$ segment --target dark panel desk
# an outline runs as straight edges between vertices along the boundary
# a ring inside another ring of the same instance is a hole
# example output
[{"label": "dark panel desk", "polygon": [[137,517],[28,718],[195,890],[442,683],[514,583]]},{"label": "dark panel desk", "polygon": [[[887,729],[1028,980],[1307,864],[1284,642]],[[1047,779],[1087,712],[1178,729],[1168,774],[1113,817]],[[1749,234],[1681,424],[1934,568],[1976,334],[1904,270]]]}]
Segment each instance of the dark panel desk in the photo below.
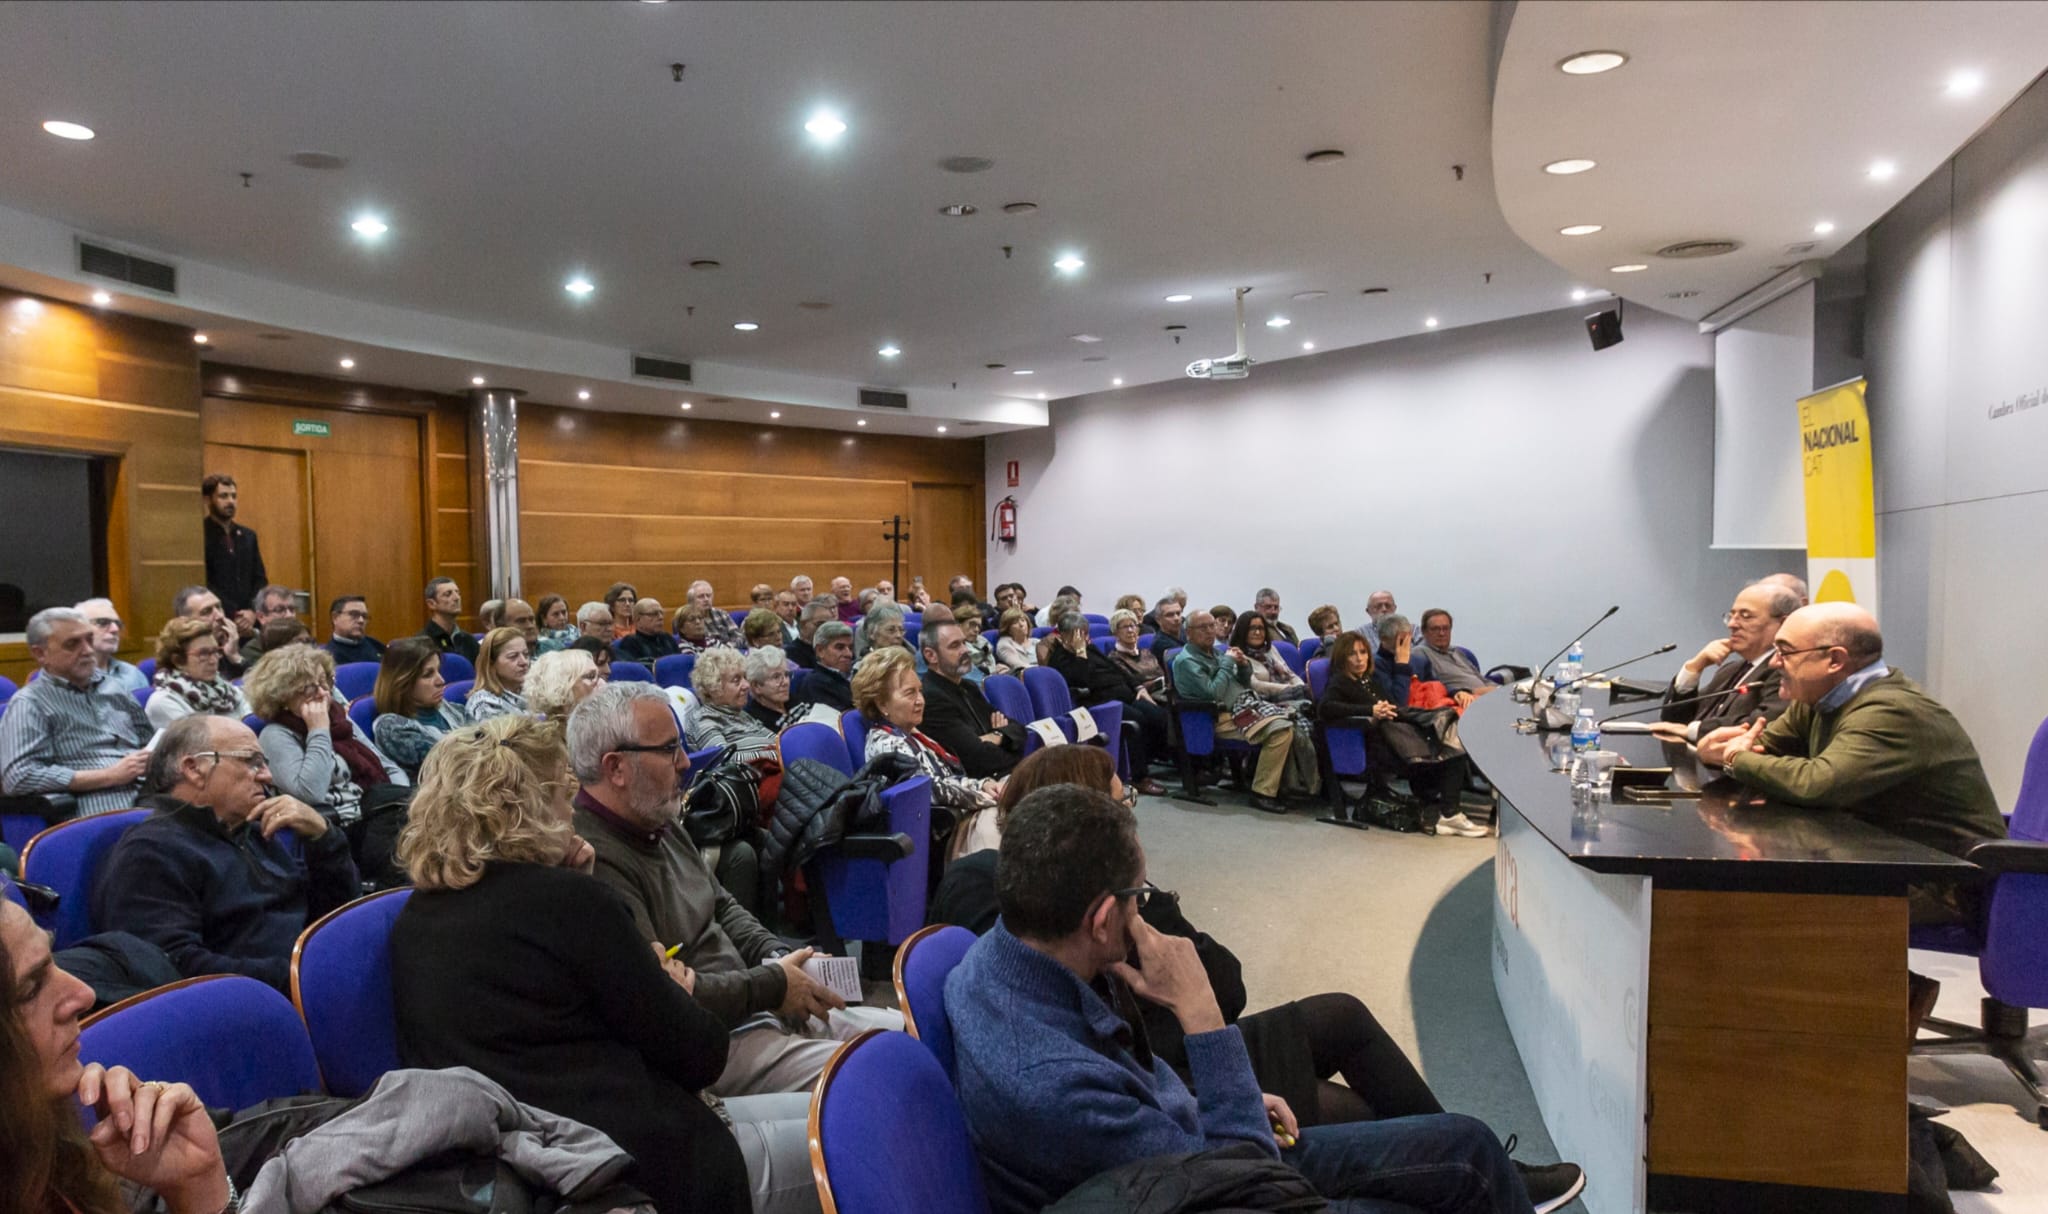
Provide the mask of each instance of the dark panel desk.
[{"label": "dark panel desk", "polygon": [[1667,786],[1690,791],[1686,799],[1638,805],[1573,793],[1556,763],[1569,744],[1558,736],[1516,732],[1524,708],[1504,690],[1477,700],[1461,722],[1464,744],[1502,796],[1493,959],[1496,989],[1553,1138],[1563,1155],[1588,1166],[1587,1206],[1597,1214],[1640,1211],[1904,1210],[1905,1172],[1907,885],[1967,873],[1971,865],[1843,814],[1772,803],[1697,767],[1687,750],[1637,733],[1604,739],[1632,767],[1672,767]]}]

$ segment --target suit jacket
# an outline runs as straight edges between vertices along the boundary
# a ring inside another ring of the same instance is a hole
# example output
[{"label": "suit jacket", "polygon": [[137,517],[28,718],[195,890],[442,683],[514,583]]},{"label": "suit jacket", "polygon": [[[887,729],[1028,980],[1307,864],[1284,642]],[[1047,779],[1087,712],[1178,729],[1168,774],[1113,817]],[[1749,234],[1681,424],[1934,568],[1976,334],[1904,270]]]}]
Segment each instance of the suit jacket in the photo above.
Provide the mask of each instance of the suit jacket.
[{"label": "suit jacket", "polygon": [[803,669],[815,669],[818,664],[817,656],[813,643],[800,639],[789,641],[783,648],[787,659],[795,662]]},{"label": "suit jacket", "polygon": [[1022,757],[1023,723],[1014,723],[1002,731],[1004,737],[1000,743],[987,742],[980,736],[994,731],[991,706],[979,687],[964,679],[956,683],[928,670],[922,679],[926,710],[921,728],[923,732],[958,757],[969,775],[982,779],[1002,775],[1013,769]]},{"label": "suit jacket", "polygon": [[[1766,657],[1762,665],[1754,668],[1747,662],[1728,662],[1690,693],[1679,694],[1675,679],[1665,688],[1666,705],[1659,717],[1666,722],[1693,725],[1690,733],[1694,740],[1726,725],[1746,725],[1760,715],[1773,722],[1785,711],[1786,703],[1779,693],[1780,670]],[[1670,701],[1711,696],[1673,707]]]}]

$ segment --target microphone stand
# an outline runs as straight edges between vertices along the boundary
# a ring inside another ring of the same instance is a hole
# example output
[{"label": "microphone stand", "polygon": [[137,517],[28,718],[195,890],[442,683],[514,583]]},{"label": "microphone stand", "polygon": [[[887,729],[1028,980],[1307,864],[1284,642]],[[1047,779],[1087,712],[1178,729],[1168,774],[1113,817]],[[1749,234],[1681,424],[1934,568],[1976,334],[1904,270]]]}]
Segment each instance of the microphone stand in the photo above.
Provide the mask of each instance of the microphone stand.
[{"label": "microphone stand", "polygon": [[1607,619],[1619,611],[1619,604],[1611,606],[1585,629],[1538,667],[1528,680],[1517,684],[1513,691],[1517,701],[1528,702],[1533,701],[1536,687],[1540,682],[1544,671],[1561,656]]},{"label": "microphone stand", "polygon": [[1558,688],[1547,690],[1532,686],[1531,702],[1532,717],[1524,719],[1533,731],[1551,731],[1571,728],[1572,721],[1553,705],[1556,692],[1574,690],[1592,680],[1604,677],[1612,672],[1640,661],[1672,651],[1677,647],[1675,643],[1667,643],[1661,647],[1568,682]]}]

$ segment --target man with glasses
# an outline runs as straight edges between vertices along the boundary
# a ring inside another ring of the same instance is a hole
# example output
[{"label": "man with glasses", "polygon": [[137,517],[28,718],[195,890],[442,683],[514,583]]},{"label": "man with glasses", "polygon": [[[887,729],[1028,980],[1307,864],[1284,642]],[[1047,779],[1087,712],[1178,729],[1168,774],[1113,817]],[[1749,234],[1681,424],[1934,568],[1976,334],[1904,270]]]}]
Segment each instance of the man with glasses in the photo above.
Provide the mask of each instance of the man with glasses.
[{"label": "man with glasses", "polygon": [[1728,635],[1713,639],[1684,664],[1666,689],[1660,723],[1651,730],[1666,739],[1693,742],[1726,725],[1745,725],[1760,716],[1768,723],[1784,712],[1785,702],[1779,694],[1779,668],[1771,661],[1772,645],[1785,618],[1800,607],[1799,599],[1790,589],[1767,579],[1746,585],[1722,619]]},{"label": "man with glasses", "polygon": [[366,633],[371,617],[366,601],[361,595],[344,595],[334,600],[330,607],[331,640],[324,646],[338,665],[361,662],[381,662],[385,649],[384,644]]},{"label": "man with glasses", "polygon": [[92,647],[98,667],[104,676],[96,688],[101,694],[128,695],[150,685],[149,678],[137,666],[117,657],[123,640],[125,625],[111,601],[105,598],[93,598],[77,604],[75,609],[85,616],[93,631]]},{"label": "man with glasses", "polygon": [[[1298,1173],[1339,1210],[1399,1208],[1437,1212],[1532,1211],[1524,1185],[1501,1145],[1482,1122],[1452,1113],[1301,1127],[1283,1099],[1261,1093],[1239,1027],[1226,1024],[1192,939],[1159,933],[1140,917],[1140,904],[1152,896],[1133,814],[1103,793],[1075,785],[1053,785],[1023,797],[1006,822],[996,879],[1001,921],[973,945],[945,984],[945,1009],[955,1037],[956,1088],[996,1214],[1040,1210],[1090,1177],[1126,1164],[1242,1144]],[[1198,1099],[1146,1042],[1137,1001],[1165,1006],[1179,1021]]]},{"label": "man with glasses", "polygon": [[131,807],[150,756],[145,748],[154,730],[132,694],[99,695],[107,675],[100,669],[95,650],[95,628],[84,614],[71,608],[49,608],[30,618],[26,631],[27,644],[42,673],[12,698],[0,718],[0,794],[41,799],[51,822],[71,816],[90,816]]},{"label": "man with glasses", "polygon": [[159,736],[150,759],[143,807],[153,813],[120,836],[92,892],[94,921],[101,930],[126,931],[161,947],[182,975],[237,974],[253,977],[287,993],[293,944],[310,923],[361,894],[361,887],[344,833],[304,802],[268,789],[269,768],[255,735],[237,718],[193,715],[174,722]]},{"label": "man with glasses", "polygon": [[292,620],[297,618],[296,598],[290,588],[278,585],[266,585],[256,594],[254,610],[254,625],[251,633],[241,644],[241,660],[245,669],[252,668],[266,648],[263,642],[264,631],[271,622],[282,619]]},{"label": "man with glasses", "polygon": [[[1979,842],[2006,837],[2004,823],[1973,743],[1954,716],[1904,675],[1885,664],[1879,626],[1871,613],[1850,603],[1826,602],[1792,611],[1777,632],[1771,659],[1789,708],[1775,722],[1725,726],[1699,739],[1699,759],[1780,802],[1848,811],[1885,830],[1960,857]],[[1972,907],[1959,887],[1927,887],[1909,889],[1910,913],[1915,924],[1967,921]]]}]

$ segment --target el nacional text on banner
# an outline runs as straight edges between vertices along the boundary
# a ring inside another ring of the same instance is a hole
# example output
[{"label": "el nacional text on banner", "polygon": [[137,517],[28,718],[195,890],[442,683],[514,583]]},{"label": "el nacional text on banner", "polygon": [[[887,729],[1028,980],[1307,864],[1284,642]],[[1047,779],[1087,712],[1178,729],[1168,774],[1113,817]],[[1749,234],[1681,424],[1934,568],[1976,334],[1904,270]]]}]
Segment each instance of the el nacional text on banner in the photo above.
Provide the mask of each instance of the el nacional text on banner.
[{"label": "el nacional text on banner", "polygon": [[1812,601],[1850,601],[1874,610],[1877,596],[1876,539],[1869,420],[1865,402],[1865,380],[1858,378],[1802,397],[1798,402],[1807,537],[1808,573]]}]

